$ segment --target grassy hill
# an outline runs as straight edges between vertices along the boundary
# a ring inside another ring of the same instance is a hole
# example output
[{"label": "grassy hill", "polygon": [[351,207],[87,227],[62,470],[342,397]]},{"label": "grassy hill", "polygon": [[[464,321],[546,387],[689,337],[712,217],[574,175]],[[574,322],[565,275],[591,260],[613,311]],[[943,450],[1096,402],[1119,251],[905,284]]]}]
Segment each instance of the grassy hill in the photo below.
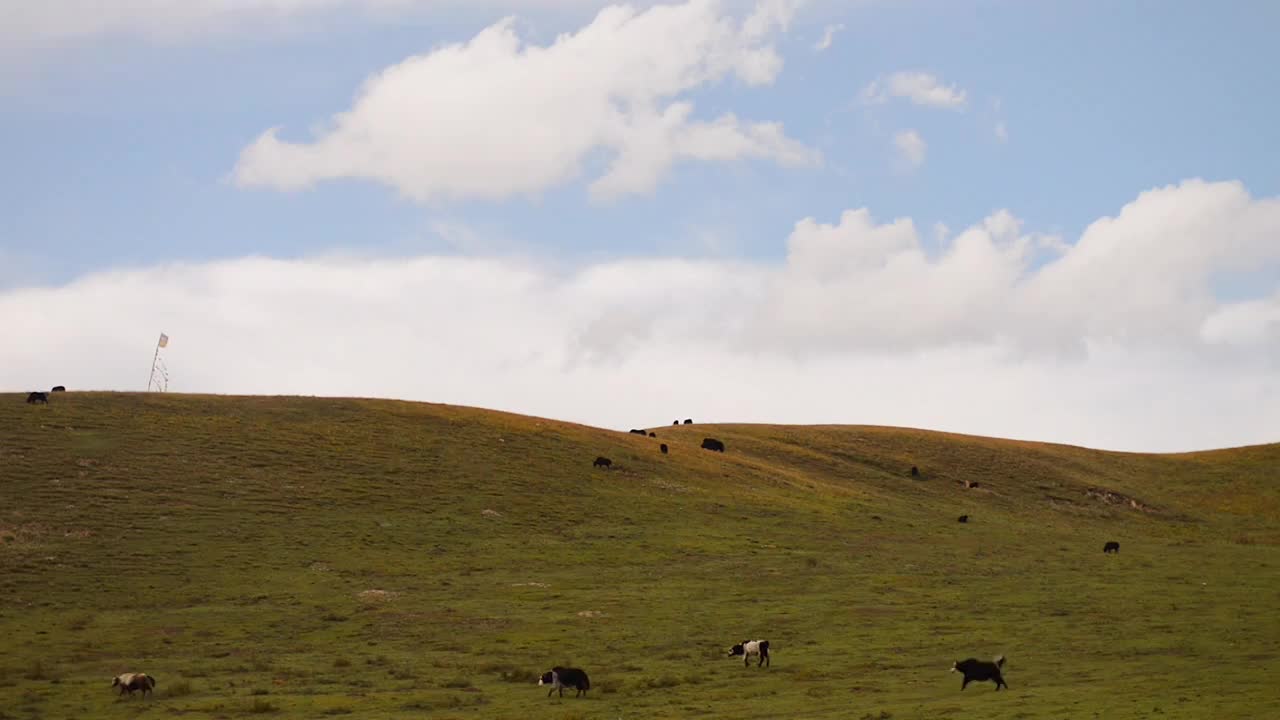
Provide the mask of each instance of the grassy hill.
[{"label": "grassy hill", "polygon": [[[0,718],[234,718],[240,717],[635,718],[1280,718],[1280,444],[1182,455],[1140,455],[884,427],[732,425],[656,426],[657,438],[469,408],[392,401],[70,392],[31,407],[18,394],[0,396]],[[587,700],[548,698],[535,677],[556,663],[585,667],[594,682]],[[1005,654],[1009,693],[983,682],[962,691],[952,660]],[[113,675],[137,669],[159,678],[154,698],[118,700],[108,686]],[[760,669],[723,656],[730,643],[760,636],[773,643],[773,667]],[[707,435],[726,442],[724,455],[698,448]],[[591,467],[597,454],[614,460],[609,471]],[[1114,538],[1119,555],[1100,552]]]}]

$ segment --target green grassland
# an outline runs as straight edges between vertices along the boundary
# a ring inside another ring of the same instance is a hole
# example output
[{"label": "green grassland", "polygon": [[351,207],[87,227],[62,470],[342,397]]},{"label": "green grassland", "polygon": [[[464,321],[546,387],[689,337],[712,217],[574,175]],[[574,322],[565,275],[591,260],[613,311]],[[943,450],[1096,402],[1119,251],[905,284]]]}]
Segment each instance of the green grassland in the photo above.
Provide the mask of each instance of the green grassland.
[{"label": "green grassland", "polygon": [[[33,407],[14,394],[0,396],[0,718],[133,718],[700,718],[1280,718],[1280,444],[1180,455],[1130,454],[885,427],[728,425],[655,426],[658,438],[476,409],[395,401],[70,392]],[[556,663],[585,667],[594,685],[586,699],[547,697],[535,677]],[[1008,692],[980,682],[962,691],[952,660],[1005,654]],[[729,643],[760,636],[772,641],[772,667],[748,667],[724,655]],[[112,675],[145,670],[159,679],[154,697],[118,699],[109,686]],[[698,448],[707,435],[726,442],[724,455]],[[597,454],[614,460],[608,471],[591,467]],[[1103,542],[1119,540],[1120,554],[1103,555]]]}]

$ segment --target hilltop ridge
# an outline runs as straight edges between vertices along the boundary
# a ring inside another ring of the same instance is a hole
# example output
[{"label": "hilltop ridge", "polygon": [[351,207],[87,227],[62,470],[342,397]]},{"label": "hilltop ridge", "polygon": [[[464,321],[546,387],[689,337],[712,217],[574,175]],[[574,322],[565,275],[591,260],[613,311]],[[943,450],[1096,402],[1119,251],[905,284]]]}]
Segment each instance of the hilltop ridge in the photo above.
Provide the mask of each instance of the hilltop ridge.
[{"label": "hilltop ridge", "polygon": [[[1266,673],[1249,670],[1280,658],[1280,621],[1256,599],[1280,591],[1280,444],[1168,455],[1108,452],[1070,446],[875,426],[720,424],[652,427],[658,438],[488,410],[389,400],[69,392],[33,408],[16,395],[0,396],[0,481],[10,502],[0,517],[0,648],[8,668],[0,685],[20,697],[10,716],[132,717],[138,701],[116,701],[105,688],[114,674],[142,669],[160,679],[152,704],[196,718],[266,713],[408,717],[716,716],[750,698],[760,717],[943,717],[960,711],[1045,719],[1105,710],[1105,717],[1203,717],[1208,708],[1252,714],[1275,700]],[[962,694],[946,670],[953,659],[1007,654],[1009,694],[972,686]],[[577,663],[592,672],[589,700],[546,700],[535,676],[557,663]],[[771,639],[773,666],[757,672],[723,657],[725,647],[748,636]],[[1199,671],[1206,657],[1235,668],[1232,688],[1221,688]],[[703,437],[723,440],[725,454],[699,449]],[[1120,554],[1103,556],[1104,540],[1119,540]],[[607,471],[591,466],[598,454],[614,461]],[[1084,676],[1070,669],[1081,657],[1091,663]]]}]

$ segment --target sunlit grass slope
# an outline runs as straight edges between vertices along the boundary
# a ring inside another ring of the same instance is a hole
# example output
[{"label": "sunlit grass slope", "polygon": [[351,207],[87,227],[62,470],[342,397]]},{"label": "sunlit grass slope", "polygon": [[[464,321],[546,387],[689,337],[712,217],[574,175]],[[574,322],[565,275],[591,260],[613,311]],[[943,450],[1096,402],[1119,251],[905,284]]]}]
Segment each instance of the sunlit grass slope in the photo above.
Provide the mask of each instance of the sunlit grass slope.
[{"label": "sunlit grass slope", "polygon": [[[1154,457],[883,427],[724,425],[657,426],[655,438],[509,414],[421,403],[285,397],[229,397],[68,392],[34,407],[17,394],[0,396],[0,719],[316,717],[556,718],[1280,718],[1280,445]],[[535,676],[556,663],[583,667],[594,682],[587,699],[547,699]],[[952,660],[1006,654],[1008,693],[983,682],[961,692]],[[729,643],[761,636],[773,643],[773,667],[758,669],[723,656]],[[159,678],[154,698],[116,699],[109,679],[125,671],[145,671]],[[704,436],[725,441],[724,455],[698,448]],[[591,467],[597,454],[614,460],[609,471]],[[1101,553],[1106,540],[1120,541],[1120,554]]]}]

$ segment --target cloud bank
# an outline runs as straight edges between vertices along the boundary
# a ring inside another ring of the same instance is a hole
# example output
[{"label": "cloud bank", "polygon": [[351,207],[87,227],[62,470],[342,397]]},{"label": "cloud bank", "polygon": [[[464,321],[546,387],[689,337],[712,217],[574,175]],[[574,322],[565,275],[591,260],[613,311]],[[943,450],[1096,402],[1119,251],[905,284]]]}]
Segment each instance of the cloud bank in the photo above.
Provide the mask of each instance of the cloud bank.
[{"label": "cloud bank", "polygon": [[311,143],[281,140],[278,127],[267,130],[242,152],[233,174],[240,186],[294,190],[342,177],[379,181],[418,202],[464,198],[498,199],[541,192],[564,184],[591,170],[589,161],[603,153],[609,165],[589,183],[592,196],[601,199],[651,191],[672,166],[681,161],[720,162],[759,158],[789,166],[814,166],[820,162],[819,154],[787,136],[779,122],[745,122],[730,112],[710,120],[696,119],[692,102],[681,98],[691,90],[731,78],[748,87],[772,84],[783,66],[771,38],[788,25],[797,3],[786,0],[761,0],[741,22],[726,14],[720,2],[693,0],[641,10],[615,5],[601,11],[590,24],[545,46],[525,44],[516,34],[513,17],[493,24],[465,43],[448,45],[388,68],[365,81],[352,108],[340,114]]},{"label": "cloud bank", "polygon": [[205,36],[212,31],[269,27],[281,28],[298,21],[334,13],[352,13],[371,19],[388,19],[416,12],[442,11],[453,12],[478,8],[488,11],[559,9],[584,10],[597,9],[609,3],[601,0],[113,0],[106,2],[95,0],[0,0],[0,14],[6,21],[0,24],[0,40],[13,44],[40,44],[50,41],[82,40],[100,36],[133,36],[165,41],[174,41]]},{"label": "cloud bank", "polygon": [[866,208],[846,211],[835,223],[801,219],[786,240],[786,261],[773,265],[677,259],[623,260],[568,269],[498,257],[328,258],[288,261],[251,257],[201,265],[179,264],[93,274],[61,287],[0,292],[0,324],[15,341],[0,345],[0,388],[16,391],[65,384],[72,388],[141,389],[157,331],[169,333],[168,363],[174,391],[382,396],[486,406],[622,428],[661,424],[689,415],[701,421],[846,422],[905,425],[1132,450],[1176,450],[1272,441],[1279,426],[1280,291],[1266,286],[1239,300],[1221,301],[1213,289],[1239,272],[1280,268],[1280,198],[1252,198],[1240,183],[1192,180],[1142,193],[1113,216],[1096,220],[1072,243],[1027,232],[1010,212],[999,211],[953,236],[925,239],[911,218],[877,221]]}]

